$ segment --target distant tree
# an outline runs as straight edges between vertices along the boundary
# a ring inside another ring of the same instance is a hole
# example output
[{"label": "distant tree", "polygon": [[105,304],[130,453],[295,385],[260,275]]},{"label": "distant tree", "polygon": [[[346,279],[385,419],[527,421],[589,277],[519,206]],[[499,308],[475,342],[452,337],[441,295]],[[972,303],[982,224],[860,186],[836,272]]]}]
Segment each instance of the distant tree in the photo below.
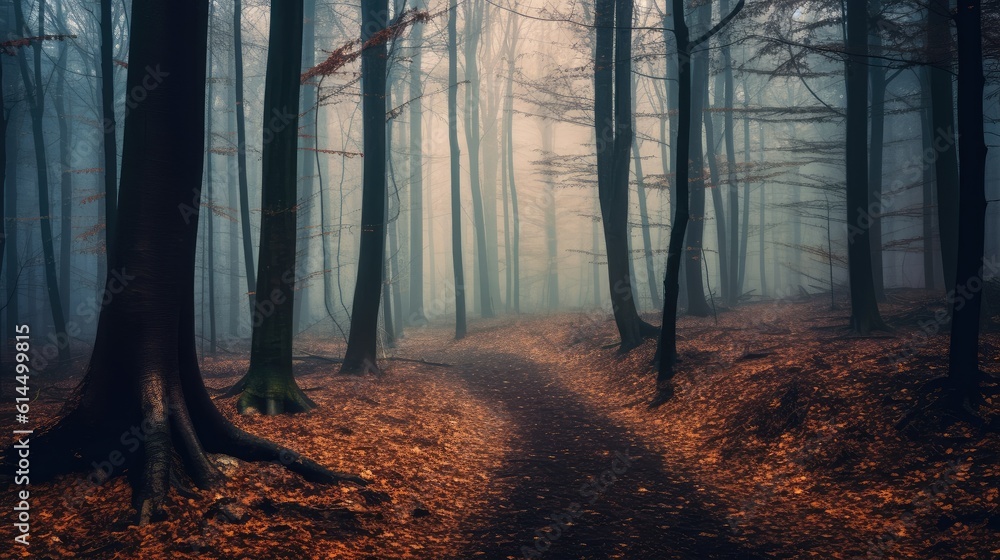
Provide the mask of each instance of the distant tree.
[{"label": "distant tree", "polygon": [[846,162],[848,246],[851,310],[851,328],[857,332],[866,334],[873,330],[886,328],[880,316],[874,286],[869,223],[872,205],[869,199],[868,176],[868,28],[869,18],[866,0],[847,0],[847,45],[846,80],[847,106],[846,129]]},{"label": "distant tree", "polygon": [[[32,482],[41,482],[61,473],[83,471],[98,466],[93,476],[102,481],[128,472],[133,487],[132,500],[140,526],[164,518],[163,506],[180,468],[204,489],[216,485],[222,476],[207,453],[224,453],[246,460],[275,461],[316,482],[364,481],[354,476],[340,475],[281,446],[243,432],[226,419],[214,405],[203,384],[195,349],[194,285],[198,214],[187,210],[198,203],[204,160],[204,131],[208,2],[203,0],[181,4],[154,0],[134,4],[131,15],[132,28],[127,88],[140,88],[148,68],[158,68],[167,78],[128,113],[125,121],[120,196],[120,218],[113,261],[106,285],[111,300],[101,310],[96,341],[86,375],[69,402],[60,421],[33,438]],[[142,434],[135,447],[125,447],[115,463],[108,461],[108,449],[122,449],[122,434],[141,426]],[[16,456],[9,447],[3,455],[8,465]]]},{"label": "distant tree", "polygon": [[253,321],[256,280],[251,229],[249,190],[247,164],[246,111],[244,89],[244,71],[242,29],[242,0],[234,0],[233,15],[234,82],[236,123],[236,132],[237,144],[236,149],[240,207],[240,222],[242,229],[243,253],[251,321]]},{"label": "distant tree", "polygon": [[112,251],[111,240],[116,239],[117,215],[117,183],[118,159],[116,133],[117,127],[114,98],[114,63],[113,56],[115,40],[112,19],[112,0],[100,0],[100,28],[101,32],[100,55],[100,90],[101,94],[103,166],[102,176],[104,184],[104,207],[106,259],[110,258]]},{"label": "distant tree", "polygon": [[247,374],[230,390],[230,394],[240,394],[237,407],[240,412],[258,411],[269,415],[300,412],[314,408],[315,404],[300,390],[293,377],[292,356],[294,328],[293,320],[297,230],[297,156],[302,54],[303,0],[286,0],[272,4],[264,100],[261,234],[254,308],[250,364]]},{"label": "distant tree", "polygon": [[[36,178],[38,197],[38,205],[44,266],[45,286],[55,331],[61,338],[66,332],[66,322],[63,304],[60,294],[56,266],[49,188],[47,148],[44,132],[45,89],[43,85],[42,66],[42,41],[45,36],[46,0],[39,0],[38,5],[38,16],[36,40],[32,42],[33,52],[33,75],[29,69],[25,49],[20,49],[17,58],[30,112],[37,173]],[[27,38],[32,35],[26,24],[20,0],[15,0],[13,3],[17,30]],[[59,363],[67,363],[70,357],[68,344],[57,344]]]},{"label": "distant tree", "polygon": [[[410,228],[409,245],[410,249],[409,298],[408,322],[413,325],[421,325],[427,322],[424,310],[423,279],[424,255],[424,227],[423,216],[424,208],[422,122],[421,116],[422,108],[421,98],[423,89],[422,79],[423,26],[419,24],[413,31],[409,41],[411,56],[409,83],[410,106],[409,111],[409,152],[410,156],[409,179],[410,209]],[[413,0],[413,9],[421,9],[425,2]]]},{"label": "distant tree", "polygon": [[465,289],[462,251],[462,240],[461,219],[462,215],[461,202],[460,151],[458,139],[457,96],[458,81],[457,62],[457,0],[450,0],[448,19],[448,111],[450,166],[452,235],[452,248],[456,306],[456,339],[462,339],[467,334]]}]

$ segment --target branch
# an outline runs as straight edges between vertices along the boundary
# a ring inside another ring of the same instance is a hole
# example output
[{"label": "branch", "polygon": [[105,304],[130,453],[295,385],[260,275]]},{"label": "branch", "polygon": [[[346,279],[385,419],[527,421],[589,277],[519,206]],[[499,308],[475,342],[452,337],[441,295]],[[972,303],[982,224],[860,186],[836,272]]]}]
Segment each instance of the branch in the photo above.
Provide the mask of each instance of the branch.
[{"label": "branch", "polygon": [[701,36],[689,43],[689,49],[693,49],[709,39],[723,28],[741,11],[745,4],[745,0],[739,0],[730,13],[719,21],[718,23]]}]

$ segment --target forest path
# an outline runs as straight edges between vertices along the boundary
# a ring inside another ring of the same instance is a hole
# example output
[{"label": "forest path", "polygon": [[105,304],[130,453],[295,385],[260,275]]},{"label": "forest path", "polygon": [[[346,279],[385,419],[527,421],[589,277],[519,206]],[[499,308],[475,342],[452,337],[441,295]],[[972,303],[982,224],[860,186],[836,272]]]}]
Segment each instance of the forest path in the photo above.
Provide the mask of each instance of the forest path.
[{"label": "forest path", "polygon": [[[448,341],[446,332],[431,329],[415,335],[426,351],[436,345],[440,350],[424,357],[453,363],[450,373],[460,377],[476,396],[501,408],[517,426],[506,468],[496,476],[511,479],[513,487],[504,503],[496,503],[487,514],[471,523],[466,541],[474,543],[472,549],[456,551],[453,558],[636,559],[761,559],[770,557],[732,542],[729,524],[713,510],[712,496],[679,473],[663,470],[663,457],[643,446],[636,435],[606,418],[557,383],[551,362],[530,358],[537,348],[511,348],[512,331],[517,330],[517,339],[524,340],[525,327],[509,324],[476,329],[465,341]],[[536,345],[552,345],[544,336],[529,335]]]}]

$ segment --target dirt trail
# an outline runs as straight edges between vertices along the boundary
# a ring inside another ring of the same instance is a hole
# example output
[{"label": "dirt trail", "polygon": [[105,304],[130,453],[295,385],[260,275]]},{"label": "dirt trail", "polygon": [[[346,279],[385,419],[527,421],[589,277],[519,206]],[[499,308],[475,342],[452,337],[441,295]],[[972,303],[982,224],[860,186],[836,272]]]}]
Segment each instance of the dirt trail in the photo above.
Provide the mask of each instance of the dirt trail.
[{"label": "dirt trail", "polygon": [[664,472],[662,457],[643,446],[635,435],[608,420],[557,384],[549,365],[538,363],[504,344],[503,331],[517,326],[507,325],[470,334],[471,342],[461,341],[425,358],[452,362],[452,374],[461,377],[475,396],[501,406],[517,424],[513,453],[500,475],[514,484],[506,502],[495,504],[487,516],[470,524],[467,542],[475,543],[471,549],[456,551],[452,558],[637,559],[759,559],[772,557],[761,551],[748,550],[730,540],[730,525],[713,510],[712,496],[679,473]]}]

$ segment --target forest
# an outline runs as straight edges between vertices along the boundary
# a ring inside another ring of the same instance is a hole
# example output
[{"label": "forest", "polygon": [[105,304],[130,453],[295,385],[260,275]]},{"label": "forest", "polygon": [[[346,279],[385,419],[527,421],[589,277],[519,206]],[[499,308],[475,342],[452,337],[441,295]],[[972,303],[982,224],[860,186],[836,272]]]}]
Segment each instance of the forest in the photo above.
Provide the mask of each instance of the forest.
[{"label": "forest", "polygon": [[1,558],[191,559],[955,559],[1000,558],[1000,96],[1000,2],[994,0],[130,0],[0,0],[0,282]]}]

